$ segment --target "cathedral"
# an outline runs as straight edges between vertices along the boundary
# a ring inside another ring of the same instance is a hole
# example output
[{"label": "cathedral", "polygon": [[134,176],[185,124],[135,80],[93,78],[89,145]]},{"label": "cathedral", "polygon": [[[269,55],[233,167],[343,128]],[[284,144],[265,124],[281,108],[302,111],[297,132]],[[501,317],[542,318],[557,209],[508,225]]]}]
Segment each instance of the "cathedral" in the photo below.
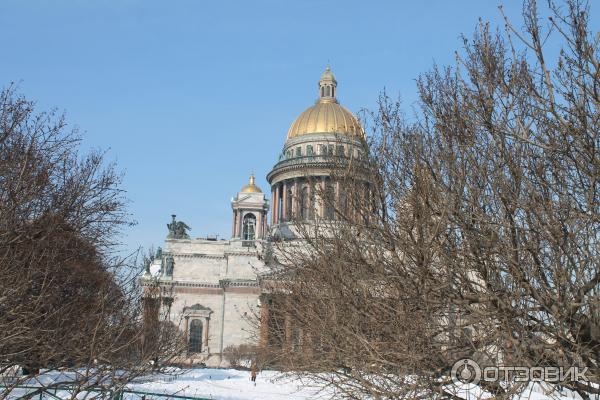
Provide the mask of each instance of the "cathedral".
[{"label": "cathedral", "polygon": [[318,198],[317,193],[328,193],[342,203],[344,195],[330,173],[333,163],[343,160],[361,159],[366,148],[364,131],[356,117],[337,101],[337,82],[330,68],[326,68],[318,83],[318,97],[315,103],[299,115],[290,127],[278,161],[267,175],[271,190],[270,200],[256,184],[254,176],[250,176],[248,184],[242,187],[231,201],[232,213],[231,239],[227,240],[212,238],[189,238],[187,225],[173,215],[163,247],[148,264],[140,282],[147,289],[153,286],[161,289],[162,307],[170,321],[179,326],[187,341],[186,363],[202,363],[212,367],[228,366],[223,354],[226,347],[263,342],[266,330],[259,325],[265,318],[255,318],[268,311],[262,295],[266,289],[262,283],[275,262],[269,255],[271,241],[299,241],[295,234],[294,224],[334,218],[332,208]]}]

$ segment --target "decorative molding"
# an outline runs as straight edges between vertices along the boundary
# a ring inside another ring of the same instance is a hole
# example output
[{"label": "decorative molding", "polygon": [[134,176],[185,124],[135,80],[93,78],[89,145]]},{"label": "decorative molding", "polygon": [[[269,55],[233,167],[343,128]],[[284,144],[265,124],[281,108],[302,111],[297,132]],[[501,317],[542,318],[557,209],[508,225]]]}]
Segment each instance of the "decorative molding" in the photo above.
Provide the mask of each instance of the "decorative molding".
[{"label": "decorative molding", "polygon": [[140,279],[141,286],[151,286],[157,284],[162,287],[166,287],[167,286],[174,289],[178,287],[205,288],[212,288],[216,289],[238,287],[259,287],[259,283],[258,280],[241,279],[222,279],[217,283],[187,281],[165,280],[153,278],[151,279]]},{"label": "decorative molding", "polygon": [[202,317],[208,319],[213,312],[213,310],[198,303],[191,306],[185,306],[181,313],[184,318],[191,318]]},{"label": "decorative molding", "polygon": [[195,258],[201,258],[218,259],[222,259],[226,258],[226,254],[216,254],[196,253],[176,253],[172,255],[176,258],[182,258],[186,259]]},{"label": "decorative molding", "polygon": [[157,284],[162,287],[164,286],[175,287],[188,287],[211,288],[222,288],[218,283],[196,282],[168,280],[154,278],[152,279],[145,279],[141,282],[142,286],[151,286]]},{"label": "decorative molding", "polygon": [[231,279],[224,279],[219,281],[220,285],[224,288],[237,287],[259,287],[259,283],[258,280],[241,280]]}]

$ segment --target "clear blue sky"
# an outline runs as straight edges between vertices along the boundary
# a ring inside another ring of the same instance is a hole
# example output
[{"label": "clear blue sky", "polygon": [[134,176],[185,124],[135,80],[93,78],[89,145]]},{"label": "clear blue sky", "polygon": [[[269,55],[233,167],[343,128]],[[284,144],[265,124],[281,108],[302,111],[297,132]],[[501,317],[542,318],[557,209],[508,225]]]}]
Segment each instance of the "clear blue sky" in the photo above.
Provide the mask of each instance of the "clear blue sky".
[{"label": "clear blue sky", "polygon": [[[41,108],[57,107],[66,111],[69,123],[83,130],[85,147],[108,149],[108,160],[115,160],[125,172],[124,186],[131,201],[130,210],[139,224],[125,233],[124,241],[128,247],[160,245],[167,232],[165,225],[173,212],[192,227],[192,237],[216,234],[229,239],[231,223],[230,198],[246,183],[249,173],[254,170],[261,189],[270,194],[265,178],[282,147],[288,127],[296,116],[315,101],[317,81],[328,60],[338,80],[338,99],[352,111],[375,107],[377,96],[383,88],[394,95],[400,94],[408,106],[416,100],[415,78],[434,64],[452,64],[454,51],[460,48],[460,33],[472,35],[479,17],[501,25],[497,0],[437,1],[260,1],[161,1],[139,0],[92,1],[41,1],[4,0],[0,1],[0,87],[17,80],[22,93],[37,101]],[[520,24],[521,1],[504,1],[507,14]]]}]

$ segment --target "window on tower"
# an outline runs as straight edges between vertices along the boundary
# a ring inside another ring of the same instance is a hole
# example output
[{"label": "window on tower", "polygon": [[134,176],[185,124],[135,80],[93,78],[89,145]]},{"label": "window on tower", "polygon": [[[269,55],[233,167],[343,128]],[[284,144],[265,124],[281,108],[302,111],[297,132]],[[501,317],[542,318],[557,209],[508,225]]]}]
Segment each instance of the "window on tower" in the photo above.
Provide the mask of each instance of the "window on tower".
[{"label": "window on tower", "polygon": [[254,240],[255,238],[256,224],[256,217],[252,214],[246,214],[243,219],[243,240]]},{"label": "window on tower", "polygon": [[296,148],[296,157],[300,157],[302,154],[301,147],[299,146],[297,147]]},{"label": "window on tower", "polygon": [[306,155],[309,156],[313,156],[314,154],[313,146],[311,145],[307,145],[306,151]]}]

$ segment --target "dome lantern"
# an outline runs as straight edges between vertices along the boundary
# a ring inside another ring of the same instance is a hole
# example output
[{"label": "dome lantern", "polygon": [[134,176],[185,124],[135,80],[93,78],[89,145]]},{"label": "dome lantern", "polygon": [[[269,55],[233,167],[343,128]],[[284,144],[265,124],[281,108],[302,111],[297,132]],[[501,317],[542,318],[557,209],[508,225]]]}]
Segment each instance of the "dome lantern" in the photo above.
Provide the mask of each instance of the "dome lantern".
[{"label": "dome lantern", "polygon": [[331,71],[330,67],[327,66],[319,82],[319,102],[336,102],[336,92],[337,82],[334,75]]}]

